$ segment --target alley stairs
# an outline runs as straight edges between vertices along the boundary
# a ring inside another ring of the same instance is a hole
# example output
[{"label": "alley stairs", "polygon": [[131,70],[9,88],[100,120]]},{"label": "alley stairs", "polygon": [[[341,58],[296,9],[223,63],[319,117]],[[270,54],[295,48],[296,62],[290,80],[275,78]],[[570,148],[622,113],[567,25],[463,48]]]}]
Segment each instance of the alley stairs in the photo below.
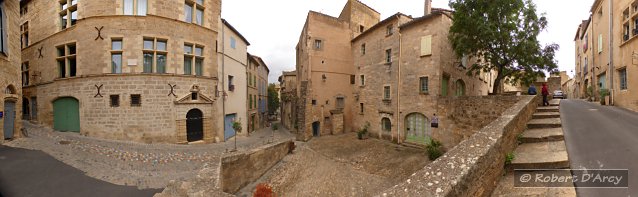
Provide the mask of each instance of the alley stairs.
[{"label": "alley stairs", "polygon": [[[492,196],[506,196],[510,197],[517,196],[576,196],[575,188],[571,185],[567,187],[537,188],[515,188],[514,185],[515,180],[514,169],[567,169],[570,165],[564,139],[559,110],[559,106],[560,100],[551,100],[550,106],[542,107],[538,107],[532,119],[527,123],[527,130],[522,133],[518,138],[519,144],[514,153],[514,158],[511,163],[505,166],[506,170],[506,175],[502,177],[496,189],[493,191]],[[570,171],[562,171],[565,175],[570,176]]]}]

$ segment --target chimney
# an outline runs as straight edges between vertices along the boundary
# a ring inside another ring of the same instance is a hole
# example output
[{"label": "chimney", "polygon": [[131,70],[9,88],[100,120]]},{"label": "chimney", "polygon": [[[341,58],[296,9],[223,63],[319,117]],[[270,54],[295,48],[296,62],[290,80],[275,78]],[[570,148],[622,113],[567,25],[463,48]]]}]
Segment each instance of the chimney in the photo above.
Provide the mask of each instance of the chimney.
[{"label": "chimney", "polygon": [[432,8],[431,1],[433,0],[425,0],[424,12],[424,16],[431,14],[431,10]]}]

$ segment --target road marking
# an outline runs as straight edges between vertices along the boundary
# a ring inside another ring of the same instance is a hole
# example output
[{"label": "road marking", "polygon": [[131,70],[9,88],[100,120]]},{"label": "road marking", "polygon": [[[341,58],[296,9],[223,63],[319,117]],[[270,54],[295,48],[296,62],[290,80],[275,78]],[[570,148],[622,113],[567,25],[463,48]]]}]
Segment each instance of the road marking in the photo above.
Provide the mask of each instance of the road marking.
[{"label": "road marking", "polygon": [[590,111],[598,111],[598,109],[587,109]]}]

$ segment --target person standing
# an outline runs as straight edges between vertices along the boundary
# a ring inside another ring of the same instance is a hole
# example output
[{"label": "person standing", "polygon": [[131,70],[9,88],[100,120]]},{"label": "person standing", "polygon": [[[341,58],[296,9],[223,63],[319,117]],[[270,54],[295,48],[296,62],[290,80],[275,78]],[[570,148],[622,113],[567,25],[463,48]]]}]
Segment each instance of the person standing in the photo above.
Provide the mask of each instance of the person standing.
[{"label": "person standing", "polygon": [[548,89],[546,84],[543,84],[542,89],[543,102],[543,106],[547,106],[550,105],[548,101],[548,98],[547,98],[549,94]]},{"label": "person standing", "polygon": [[532,85],[528,88],[528,95],[535,95],[537,94],[537,90],[534,84],[530,84]]}]

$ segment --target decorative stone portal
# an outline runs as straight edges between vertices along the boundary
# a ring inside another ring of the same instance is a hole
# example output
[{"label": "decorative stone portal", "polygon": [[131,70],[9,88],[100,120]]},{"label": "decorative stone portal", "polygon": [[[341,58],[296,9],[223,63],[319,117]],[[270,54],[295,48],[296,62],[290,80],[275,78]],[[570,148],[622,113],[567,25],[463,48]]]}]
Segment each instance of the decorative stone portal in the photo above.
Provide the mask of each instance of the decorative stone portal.
[{"label": "decorative stone portal", "polygon": [[192,109],[187,113],[186,118],[186,123],[187,141],[189,142],[198,141],[203,139],[203,114],[201,110],[197,109]]}]

